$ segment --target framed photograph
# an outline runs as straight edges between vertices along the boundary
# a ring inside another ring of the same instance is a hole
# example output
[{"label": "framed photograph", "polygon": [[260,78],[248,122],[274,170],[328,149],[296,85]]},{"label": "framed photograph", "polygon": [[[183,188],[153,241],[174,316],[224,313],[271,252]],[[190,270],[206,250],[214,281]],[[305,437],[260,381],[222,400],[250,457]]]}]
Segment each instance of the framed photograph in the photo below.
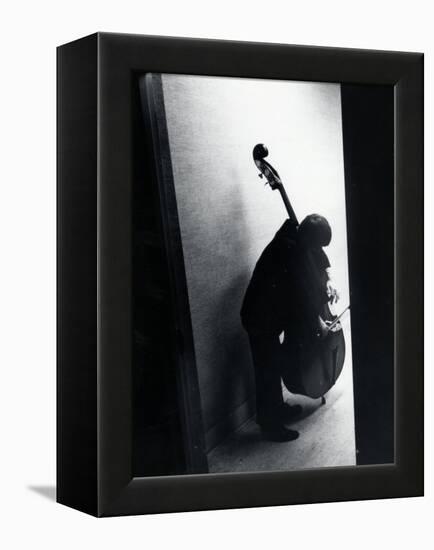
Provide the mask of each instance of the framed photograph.
[{"label": "framed photograph", "polygon": [[58,502],[98,516],[104,516],[413,496],[423,495],[423,54],[98,33],[58,48]]}]

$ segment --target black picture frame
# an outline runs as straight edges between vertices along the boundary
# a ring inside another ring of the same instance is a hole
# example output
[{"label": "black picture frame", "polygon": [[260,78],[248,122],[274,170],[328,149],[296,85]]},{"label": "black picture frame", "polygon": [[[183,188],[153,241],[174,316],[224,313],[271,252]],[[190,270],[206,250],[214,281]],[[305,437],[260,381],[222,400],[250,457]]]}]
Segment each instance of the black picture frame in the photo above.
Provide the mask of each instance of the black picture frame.
[{"label": "black picture frame", "polygon": [[[415,496],[423,495],[423,54],[415,53],[375,51],[100,33],[58,47],[58,252],[57,501],[97,516],[105,516]],[[395,202],[394,213],[395,261],[394,377],[395,463],[284,472],[176,475],[134,478],[132,474],[132,283],[132,225],[133,137],[132,120],[134,75],[150,72],[347,83],[393,86],[395,102]]]}]

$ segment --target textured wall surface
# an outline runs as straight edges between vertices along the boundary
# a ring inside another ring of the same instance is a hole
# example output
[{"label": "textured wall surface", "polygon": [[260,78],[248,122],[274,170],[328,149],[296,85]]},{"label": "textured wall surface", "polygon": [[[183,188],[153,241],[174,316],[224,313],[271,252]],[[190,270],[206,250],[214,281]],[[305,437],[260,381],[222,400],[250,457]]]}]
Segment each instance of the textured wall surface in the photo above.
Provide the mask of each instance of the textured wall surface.
[{"label": "textured wall surface", "polygon": [[[185,262],[207,445],[212,448],[230,429],[235,428],[254,411],[254,378],[247,338],[240,323],[239,312],[246,287],[257,259],[287,216],[279,194],[264,186],[252,159],[252,148],[257,142],[266,144],[270,151],[269,160],[278,170],[298,218],[316,211],[327,217],[333,229],[333,240],[327,251],[332,265],[335,284],[341,292],[340,310],[348,304],[348,280],[340,85],[330,84],[269,81],[173,75],[164,75],[163,82],[167,121]],[[349,322],[345,322],[347,345],[350,345]]]}]

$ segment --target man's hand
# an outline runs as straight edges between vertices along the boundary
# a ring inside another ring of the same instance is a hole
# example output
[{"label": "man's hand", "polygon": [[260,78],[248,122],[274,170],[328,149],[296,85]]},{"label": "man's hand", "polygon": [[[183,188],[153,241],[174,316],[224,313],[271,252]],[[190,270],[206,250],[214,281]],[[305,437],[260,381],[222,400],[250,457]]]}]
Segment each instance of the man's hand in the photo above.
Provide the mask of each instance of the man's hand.
[{"label": "man's hand", "polygon": [[338,299],[339,301],[340,296],[336,289],[331,285],[330,281],[328,281],[327,284],[327,294],[329,298],[330,303],[332,304],[337,303]]}]

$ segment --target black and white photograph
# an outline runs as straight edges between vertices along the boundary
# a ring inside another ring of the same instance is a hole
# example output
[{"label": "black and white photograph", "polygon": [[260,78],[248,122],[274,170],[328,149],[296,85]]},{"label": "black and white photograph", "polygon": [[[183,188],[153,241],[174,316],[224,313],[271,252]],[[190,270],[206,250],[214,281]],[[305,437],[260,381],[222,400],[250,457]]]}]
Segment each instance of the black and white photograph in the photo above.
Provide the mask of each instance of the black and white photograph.
[{"label": "black and white photograph", "polygon": [[[151,73],[137,77],[135,211],[134,325],[135,353],[134,376],[134,470],[139,475],[291,471],[394,462],[393,371],[393,289],[388,276],[393,276],[393,93],[391,87],[355,86],[326,82],[289,81]],[[161,372],[166,349],[173,336],[182,351],[172,378]],[[164,248],[173,263],[173,279],[163,286],[154,260]],[[363,351],[373,346],[360,341],[360,326],[377,317],[378,324],[372,332],[377,353],[374,361]],[[365,395],[362,378],[352,367],[373,370],[378,382],[377,394]],[[174,292],[176,335],[167,330],[169,293]],[[158,201],[163,223],[149,221],[146,208]],[[145,151],[151,151],[153,166],[143,166]],[[363,309],[368,303],[377,309],[365,317]],[[364,210],[369,201],[377,201],[377,209]],[[362,203],[356,201],[358,189],[364,189]],[[374,191],[380,177],[385,191]],[[368,242],[376,232],[378,241],[373,247]],[[152,180],[159,192],[146,190]],[[383,203],[386,209],[380,219],[377,213]],[[149,333],[158,347],[145,341]],[[385,283],[375,274],[381,270]]]},{"label": "black and white photograph", "polygon": [[377,550],[433,547],[434,478],[433,474],[433,280],[434,188],[432,184],[434,39],[431,3],[327,0],[177,1],[24,0],[2,4],[0,116],[1,228],[1,512],[0,547],[9,550],[111,550],[143,548],[154,550]]}]

